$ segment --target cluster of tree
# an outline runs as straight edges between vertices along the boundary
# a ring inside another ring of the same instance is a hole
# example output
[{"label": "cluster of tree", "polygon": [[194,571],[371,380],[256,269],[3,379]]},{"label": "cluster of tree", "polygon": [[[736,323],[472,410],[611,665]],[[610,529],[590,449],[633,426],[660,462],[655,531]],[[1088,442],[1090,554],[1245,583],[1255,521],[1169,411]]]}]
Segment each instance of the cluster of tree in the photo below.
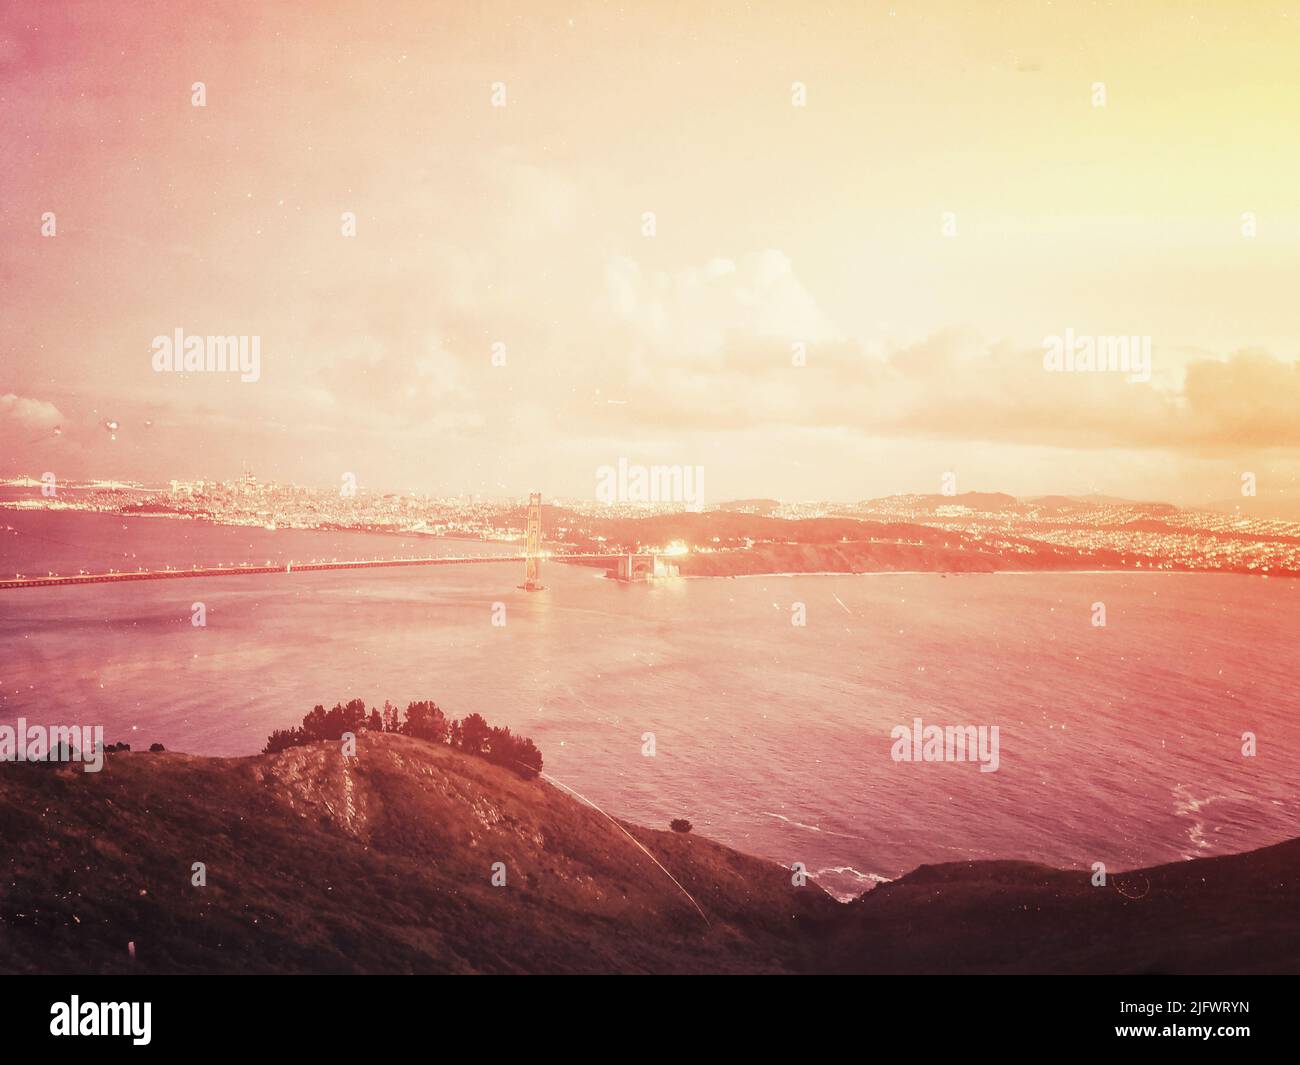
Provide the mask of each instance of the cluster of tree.
[{"label": "cluster of tree", "polygon": [[[95,746],[93,742],[83,750],[75,744],[59,739],[48,752],[39,756],[30,754],[22,760],[24,764],[58,766],[74,762],[91,760],[95,752]],[[102,753],[131,752],[131,744],[125,742],[118,742],[103,745]],[[152,752],[160,752],[166,750],[161,743],[154,743],[148,748]]]},{"label": "cluster of tree", "polygon": [[409,702],[401,719],[397,708],[386,701],[384,707],[367,709],[363,700],[354,699],[329,710],[318,704],[304,718],[301,726],[272,731],[264,748],[264,753],[275,753],[289,748],[323,740],[339,741],[344,734],[371,731],[395,733],[437,743],[447,743],[458,749],[512,769],[529,778],[537,776],[542,768],[542,754],[530,738],[513,734],[508,727],[490,726],[480,714],[472,713],[459,720],[449,720],[436,703],[427,700]]}]

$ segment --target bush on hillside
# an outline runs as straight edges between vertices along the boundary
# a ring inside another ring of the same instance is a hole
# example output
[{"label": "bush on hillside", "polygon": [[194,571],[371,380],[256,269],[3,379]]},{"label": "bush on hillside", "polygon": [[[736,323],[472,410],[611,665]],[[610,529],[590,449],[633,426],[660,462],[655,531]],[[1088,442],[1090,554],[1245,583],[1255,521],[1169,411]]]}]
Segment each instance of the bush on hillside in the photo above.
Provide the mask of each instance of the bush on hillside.
[{"label": "bush on hillside", "polygon": [[449,720],[435,702],[428,700],[408,702],[403,720],[399,721],[397,708],[385,701],[383,709],[373,708],[368,713],[363,699],[354,699],[327,711],[319,704],[303,718],[302,726],[273,730],[262,752],[269,754],[323,740],[339,741],[344,733],[366,730],[396,733],[435,743],[447,743],[460,750],[515,771],[527,779],[540,775],[543,763],[542,754],[530,738],[513,734],[508,727],[491,726],[480,714],[472,713],[459,720]]}]

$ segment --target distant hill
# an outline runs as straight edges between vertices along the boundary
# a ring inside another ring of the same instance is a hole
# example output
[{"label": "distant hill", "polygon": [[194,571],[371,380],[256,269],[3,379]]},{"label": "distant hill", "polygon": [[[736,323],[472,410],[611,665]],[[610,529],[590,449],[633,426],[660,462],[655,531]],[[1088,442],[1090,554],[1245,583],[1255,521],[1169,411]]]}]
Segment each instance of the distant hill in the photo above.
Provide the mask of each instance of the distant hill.
[{"label": "distant hill", "polygon": [[[623,517],[588,516],[562,508],[543,506],[541,517],[543,529],[548,537],[563,535],[565,540],[584,546],[609,544],[663,546],[675,540],[701,545],[738,546],[750,539],[819,544],[875,538],[940,542],[957,538],[952,534],[928,526],[899,522],[865,521],[851,517],[788,519],[731,510],[713,510],[696,513],[682,512]],[[522,508],[510,515],[521,529],[525,514]]]},{"label": "distant hill", "polygon": [[880,503],[895,504],[902,501],[914,509],[936,509],[940,507],[962,506],[985,512],[991,512],[1014,508],[1017,503],[1016,498],[1005,493],[989,492],[966,492],[952,495],[930,494],[899,495],[864,501],[860,506],[867,508]]},{"label": "distant hill", "polygon": [[1079,498],[1080,502],[1099,506],[1130,507],[1154,514],[1175,515],[1179,513],[1181,508],[1176,505],[1159,501],[1144,501],[1134,500],[1097,494],[1091,494]]},{"label": "distant hill", "polygon": [[[334,742],[246,758],[204,758],[172,753],[111,753],[101,774],[84,774],[71,767],[0,764],[0,833],[5,849],[0,908],[0,972],[948,972],[1300,972],[1300,839],[1251,853],[1113,874],[1106,888],[1091,887],[1088,874],[1000,860],[925,866],[846,905],[811,885],[794,887],[789,870],[701,838],[614,821],[544,780],[530,780],[445,746],[397,735],[361,733],[356,761],[345,762]],[[206,863],[207,887],[190,886],[195,861]],[[495,862],[505,864],[506,886],[490,884]]]},{"label": "distant hill", "polygon": [[1089,505],[1087,502],[1060,495],[1049,495],[1047,496],[1029,498],[1022,501],[1023,503],[1042,508],[1061,511],[1085,510]]}]

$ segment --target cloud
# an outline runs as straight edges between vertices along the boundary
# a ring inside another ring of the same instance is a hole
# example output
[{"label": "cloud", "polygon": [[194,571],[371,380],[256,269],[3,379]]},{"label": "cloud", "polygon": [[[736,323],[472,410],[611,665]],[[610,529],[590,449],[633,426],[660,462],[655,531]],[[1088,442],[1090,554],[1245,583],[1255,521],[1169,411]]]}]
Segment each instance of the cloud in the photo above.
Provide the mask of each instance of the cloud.
[{"label": "cloud", "polygon": [[1192,439],[1202,442],[1260,448],[1300,445],[1300,364],[1283,362],[1257,351],[1241,351],[1225,361],[1199,361],[1188,368],[1183,393],[1188,409],[1187,419],[1192,431]]},{"label": "cloud", "polygon": [[557,241],[565,240],[577,217],[578,185],[512,150],[499,149],[456,168],[387,169],[377,174],[365,190],[361,232],[354,242],[341,241],[332,231],[316,240],[314,259],[335,267],[318,283],[301,289],[282,347],[297,353],[286,381],[311,406],[346,408],[357,423],[403,430],[432,427],[435,410],[442,424],[468,429],[480,428],[494,393],[481,387],[494,342],[507,344],[512,368],[526,365],[526,352],[537,349],[560,320],[567,324],[590,308],[590,279],[581,306],[568,295],[570,271],[553,271]]},{"label": "cloud", "polygon": [[[606,430],[617,420],[669,432],[710,431],[764,427],[849,431],[866,436],[949,440],[1084,449],[1160,449],[1193,453],[1291,447],[1300,443],[1300,374],[1296,365],[1253,350],[1197,359],[1186,367],[1178,384],[1131,380],[1123,373],[1049,373],[1043,369],[1043,352],[947,330],[910,346],[874,353],[843,334],[797,277],[789,258],[771,249],[737,263],[722,258],[674,273],[648,271],[629,258],[614,259],[606,268],[602,307],[611,333],[603,349],[623,353],[600,368],[601,393],[628,400],[616,408],[588,405],[585,412]],[[791,344],[806,345],[806,366],[793,365]],[[1156,343],[1153,356],[1158,369],[1162,354]]]},{"label": "cloud", "polygon": [[645,270],[631,258],[617,257],[606,265],[604,310],[618,322],[639,334],[649,349],[684,362],[708,364],[727,359],[729,346],[750,341],[801,341],[809,345],[842,340],[840,333],[795,275],[791,261],[780,251],[769,249],[736,262],[722,257],[675,273]]},{"label": "cloud", "polygon": [[973,348],[954,343],[950,337],[936,337],[890,357],[891,379],[879,393],[875,411],[886,433],[1088,449],[1111,448],[1159,449],[1194,452],[1291,447],[1300,443],[1300,376],[1295,365],[1259,352],[1237,352],[1225,359],[1200,359],[1187,366],[1181,385],[1165,389],[1152,382],[1130,382],[1123,373],[1046,373],[1042,368],[1042,350],[996,345]]},{"label": "cloud", "polygon": [[64,419],[57,407],[46,401],[18,396],[12,393],[0,395],[0,420],[9,426],[32,431],[55,428],[63,423]]}]

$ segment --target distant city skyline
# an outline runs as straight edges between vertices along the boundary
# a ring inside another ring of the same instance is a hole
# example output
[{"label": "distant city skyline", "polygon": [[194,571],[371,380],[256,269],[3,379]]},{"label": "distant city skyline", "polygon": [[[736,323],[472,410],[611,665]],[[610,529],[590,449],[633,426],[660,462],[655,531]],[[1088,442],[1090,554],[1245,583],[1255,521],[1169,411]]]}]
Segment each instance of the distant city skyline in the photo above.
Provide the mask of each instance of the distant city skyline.
[{"label": "distant city skyline", "polygon": [[[771,501],[784,505],[816,504],[845,505],[892,499],[952,496],[955,502],[970,496],[1005,495],[1022,502],[1059,497],[1080,500],[1112,500],[1128,503],[1184,506],[1195,510],[1195,504],[1181,504],[1152,496],[1130,497],[1095,491],[1080,493],[1056,492],[1036,492],[1020,495],[995,487],[972,487],[946,494],[941,488],[930,490],[918,488],[877,496],[869,495],[837,497],[782,497],[770,493],[716,498],[705,501],[704,510],[749,501]],[[153,480],[124,477],[92,476],[65,479],[56,483],[77,488],[90,486],[131,488],[152,492],[168,491],[174,487],[202,484],[212,486],[236,484],[250,477],[255,484],[328,494],[338,491],[335,485],[306,483],[259,476],[250,470],[230,477],[202,476]],[[391,495],[439,498],[477,498],[500,504],[523,501],[530,493],[491,493],[359,484],[356,491],[361,495]],[[581,504],[590,508],[605,505],[595,494],[543,494],[543,503],[549,505]],[[41,474],[21,472],[0,476],[0,485],[19,481],[35,488],[41,484]],[[673,509],[686,507],[673,501],[638,503],[634,501],[616,506]],[[1206,505],[1221,505],[1238,502],[1230,498],[1206,501]],[[1242,506],[1249,509],[1256,500],[1241,499]],[[1300,517],[1300,505],[1295,505],[1295,513]]]},{"label": "distant city skyline", "polygon": [[[1151,496],[1127,497],[1101,492],[1076,494],[1057,492],[1017,495],[993,487],[937,491],[913,490],[877,496],[838,499],[825,497],[783,498],[768,494],[711,499],[698,509],[680,500],[607,500],[591,495],[540,494],[543,506],[594,514],[637,516],[728,510],[771,514],[792,518],[858,511],[882,514],[896,510],[906,514],[917,504],[980,514],[1007,506],[1030,511],[1073,504],[1097,508],[1117,507],[1147,514],[1159,514],[1164,507],[1188,513],[1231,514],[1253,521],[1296,524],[1300,536],[1300,504],[1288,497],[1271,500],[1246,495],[1186,505]],[[344,511],[356,503],[384,500],[468,503],[494,510],[521,508],[533,492],[517,495],[416,489],[358,484],[340,491],[340,487],[258,477],[252,470],[235,477],[172,478],[162,481],[104,477],[54,479],[43,492],[43,477],[30,474],[0,476],[0,490],[30,489],[27,504],[47,504],[52,510],[81,500],[81,496],[67,497],[64,493],[134,492],[144,495],[196,498],[206,494],[245,496],[273,501],[278,494],[290,499],[303,496],[326,501],[336,500]],[[24,498],[0,499],[0,509]]]},{"label": "distant city skyline", "polygon": [[[1016,493],[996,485],[960,486],[952,495],[956,498],[973,495],[1006,495],[1022,502],[1053,497],[1065,497],[1077,500],[1110,500],[1138,504],[1167,504],[1186,509],[1240,507],[1244,513],[1300,518],[1300,504],[1293,495],[1281,490],[1249,497],[1227,494],[1218,498],[1183,500],[1151,493],[1127,495],[1091,488],[1084,491],[1035,491]],[[251,475],[255,483],[332,494],[338,486],[265,476],[246,470],[230,476],[201,475],[182,477],[147,478],[101,475],[58,477],[57,483],[66,485],[135,486],[144,491],[166,491],[174,484],[233,484]],[[769,492],[712,496],[704,502],[703,510],[750,500],[771,500],[784,505],[816,504],[847,505],[894,498],[944,496],[941,483],[932,487],[918,486],[877,494],[826,496],[784,496]],[[363,495],[397,495],[442,498],[477,498],[500,504],[523,501],[539,486],[531,486],[520,492],[456,490],[441,486],[377,485],[358,483],[357,492]],[[552,493],[542,490],[543,503],[557,505],[571,503],[594,507],[605,505],[595,492]],[[33,486],[39,485],[42,473],[32,468],[0,472],[0,484],[21,480]],[[643,505],[670,509],[685,505],[669,501]],[[621,505],[632,507],[642,505],[632,501]]]},{"label": "distant city skyline", "polygon": [[[535,512],[542,496],[531,493],[527,506],[530,567],[544,542],[561,548],[553,557],[600,559],[630,551],[674,558],[672,576],[731,576],[761,573],[1054,569],[1205,570],[1285,576],[1300,573],[1300,513],[1275,513],[1266,505],[1183,510],[1164,502],[1048,497],[1019,500],[1003,493],[953,493],[911,494],[855,502],[747,500],[696,509],[687,503],[551,498]],[[170,560],[162,569],[127,566],[94,575],[78,555],[75,574],[33,565],[32,549],[47,556],[51,543],[74,547],[75,527],[47,539],[38,523],[120,516],[120,530],[141,534],[159,519],[180,518],[211,528],[234,526],[296,536],[303,532],[380,532],[401,537],[396,560],[383,548],[359,558],[319,558],[322,547],[297,541],[309,561],[347,566],[410,565],[441,539],[517,544],[525,540],[524,500],[371,492],[351,483],[323,488],[263,482],[249,475],[232,481],[175,481],[161,488],[99,483],[73,486],[46,481],[0,491],[0,511],[13,517],[0,525],[7,546],[29,559],[0,581],[0,591],[30,586],[223,576],[255,566],[260,573],[288,573],[293,561],[238,557]],[[82,554],[98,559],[105,552],[83,541]],[[539,587],[535,570],[524,577],[529,591]],[[267,542],[265,553],[274,557],[286,545]],[[443,564],[462,564],[439,551]]]}]

